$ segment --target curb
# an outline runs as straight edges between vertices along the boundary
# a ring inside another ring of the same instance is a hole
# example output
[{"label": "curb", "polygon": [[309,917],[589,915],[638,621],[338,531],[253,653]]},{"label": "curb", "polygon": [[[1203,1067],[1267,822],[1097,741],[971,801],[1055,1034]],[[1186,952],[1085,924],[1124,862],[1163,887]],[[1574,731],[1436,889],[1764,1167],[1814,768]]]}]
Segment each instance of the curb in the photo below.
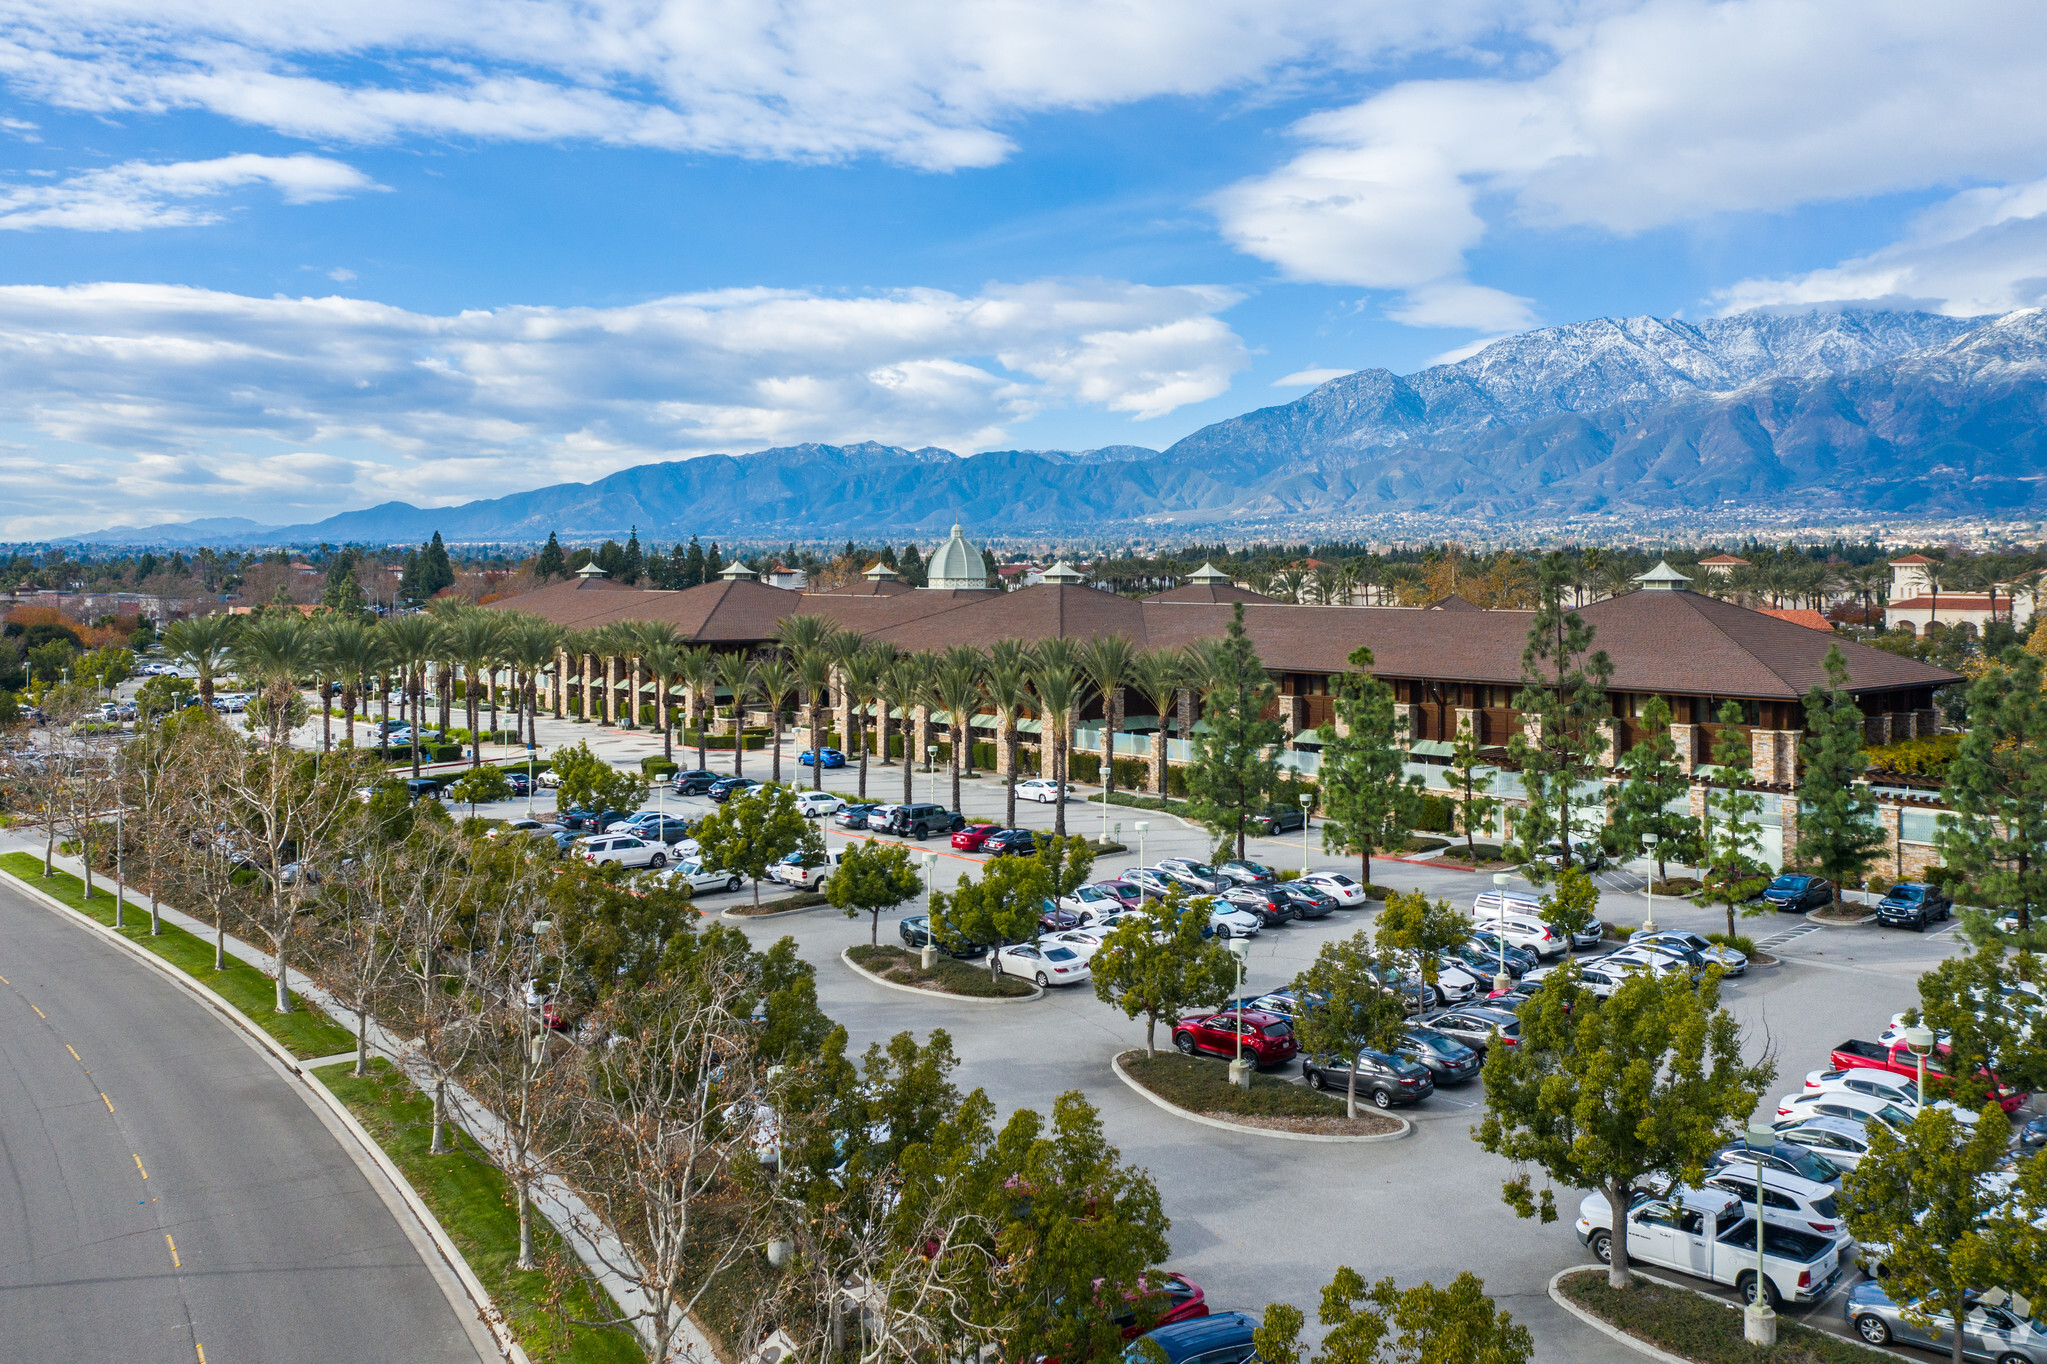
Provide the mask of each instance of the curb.
[{"label": "curb", "polygon": [[1858,919],[1834,919],[1817,917],[1821,911],[1815,910],[1801,916],[1804,921],[1824,927],[1852,927],[1861,926],[1875,921],[1879,915],[1874,911]]},{"label": "curb", "polygon": [[[460,1284],[497,1348],[498,1356],[518,1364],[531,1364],[525,1352],[504,1324],[503,1316],[441,1224],[384,1151],[371,1139],[352,1114],[300,1060],[223,997],[162,958],[8,872],[0,871],[0,875],[31,899],[94,932],[153,969],[221,1017],[265,1055],[300,1080],[329,1116],[336,1118],[362,1148],[363,1157],[396,1192]],[[352,1151],[348,1152],[360,1169],[366,1162]]]},{"label": "curb", "polygon": [[840,961],[856,974],[881,987],[918,996],[926,999],[978,1005],[996,1005],[1025,1004],[1044,998],[1045,988],[1033,986],[1033,994],[1006,998],[990,998],[956,995],[940,991],[929,990],[888,980],[854,962],[850,957],[850,947],[840,953]]},{"label": "curb", "polygon": [[719,912],[719,918],[736,922],[745,922],[758,921],[832,908],[828,901],[820,904],[808,905],[795,908],[758,914],[742,914],[729,907]]},{"label": "curb", "polygon": [[1413,1132],[1411,1120],[1390,1112],[1385,1114],[1401,1124],[1401,1130],[1392,1133],[1365,1135],[1299,1133],[1244,1125],[1195,1113],[1165,1100],[1129,1076],[1120,1064],[1120,1054],[1112,1059],[1112,1069],[1119,1080],[1136,1093],[1154,1105],[1184,1120],[1211,1128],[1259,1137],[1323,1144],[1365,1144],[1401,1140]]},{"label": "curb", "polygon": [[[1693,1358],[1673,1354],[1616,1327],[1574,1303],[1560,1293],[1558,1286],[1563,1279],[1574,1274],[1606,1271],[1606,1265],[1571,1265],[1553,1275],[1548,1284],[1548,1294],[1553,1301],[1579,1320],[1630,1348],[1669,1364],[1698,1364]],[[1693,1294],[1738,1312],[1741,1306],[1691,1285],[1632,1268],[1631,1274],[1660,1286]],[[1915,1359],[1901,1352],[1871,1345],[1855,1337],[1808,1325],[1811,1329],[1860,1349],[1873,1358]]]}]

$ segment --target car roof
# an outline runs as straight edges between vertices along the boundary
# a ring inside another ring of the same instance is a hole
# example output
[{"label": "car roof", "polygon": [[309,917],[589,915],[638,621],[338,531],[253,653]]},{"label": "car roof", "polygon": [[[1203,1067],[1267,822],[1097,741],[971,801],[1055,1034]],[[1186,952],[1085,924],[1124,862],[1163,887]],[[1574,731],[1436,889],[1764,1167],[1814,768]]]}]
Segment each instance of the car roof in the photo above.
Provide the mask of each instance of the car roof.
[{"label": "car roof", "polygon": [[1156,1340],[1162,1345],[1178,1345],[1193,1347],[1212,1338],[1233,1337],[1257,1326],[1258,1320],[1238,1310],[1163,1325],[1150,1332],[1148,1338]]},{"label": "car roof", "polygon": [[1839,1135],[1850,1136],[1866,1142],[1870,1133],[1866,1123],[1829,1114],[1817,1114],[1799,1122],[1778,1130],[1780,1137],[1799,1129],[1825,1131]]},{"label": "car roof", "polygon": [[[1820,1183],[1766,1164],[1763,1168],[1763,1183],[1768,1188],[1797,1195],[1814,1202],[1835,1192],[1831,1185]],[[1743,1178],[1754,1179],[1755,1163],[1736,1160],[1725,1165],[1711,1175],[1708,1179]]]}]

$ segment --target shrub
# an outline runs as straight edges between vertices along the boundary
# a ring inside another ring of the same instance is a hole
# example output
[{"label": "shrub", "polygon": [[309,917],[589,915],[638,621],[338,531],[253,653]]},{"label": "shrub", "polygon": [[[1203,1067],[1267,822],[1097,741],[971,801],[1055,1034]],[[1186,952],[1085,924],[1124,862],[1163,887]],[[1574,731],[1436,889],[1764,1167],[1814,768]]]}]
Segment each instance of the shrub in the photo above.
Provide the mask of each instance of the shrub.
[{"label": "shrub", "polygon": [[1723,933],[1709,933],[1705,935],[1710,942],[1738,951],[1751,958],[1757,955],[1759,949],[1751,938],[1741,935],[1731,935]]},{"label": "shrub", "polygon": [[1421,831],[1448,834],[1456,832],[1454,823],[1455,805],[1448,796],[1426,795],[1422,798],[1420,815],[1414,828]]},{"label": "shrub", "polygon": [[1866,754],[1874,770],[1899,776],[1941,778],[1959,749],[1962,735],[1952,734],[1906,740],[1867,749]]},{"label": "shrub", "polygon": [[1149,789],[1151,781],[1149,763],[1142,759],[1119,757],[1114,760],[1113,768],[1116,784],[1119,789]]},{"label": "shrub", "polygon": [[640,765],[643,773],[653,778],[660,779],[669,777],[679,770],[678,764],[671,760],[658,755],[652,755],[641,758]]},{"label": "shrub", "polygon": [[1100,757],[1097,753],[1075,751],[1069,756],[1069,776],[1071,780],[1086,784],[1099,784],[1100,772]]},{"label": "shrub", "polygon": [[439,743],[428,746],[427,751],[430,761],[439,762],[457,761],[463,757],[463,746],[459,743]]}]

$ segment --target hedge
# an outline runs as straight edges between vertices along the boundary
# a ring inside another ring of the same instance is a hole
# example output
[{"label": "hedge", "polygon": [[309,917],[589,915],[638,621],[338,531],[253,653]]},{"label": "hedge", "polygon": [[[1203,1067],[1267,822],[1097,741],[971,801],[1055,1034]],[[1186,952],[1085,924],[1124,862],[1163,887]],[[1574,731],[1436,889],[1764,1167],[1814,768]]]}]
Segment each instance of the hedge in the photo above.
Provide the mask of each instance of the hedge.
[{"label": "hedge", "polygon": [[[733,746],[733,736],[727,734],[705,736],[701,745],[710,750],[731,750]],[[757,751],[766,748],[767,740],[766,732],[748,731],[743,738],[745,751]],[[698,732],[685,730],[680,740],[684,747],[696,748],[699,743]]]},{"label": "hedge", "polygon": [[1958,751],[1963,735],[1953,734],[1901,741],[1867,749],[1866,754],[1874,770],[1901,776],[1942,777]]},{"label": "hedge", "polygon": [[1424,795],[1421,802],[1421,812],[1414,828],[1421,831],[1449,834],[1456,832],[1454,820],[1455,804],[1448,796]]},{"label": "hedge", "polygon": [[671,760],[657,755],[642,757],[640,764],[643,774],[657,778],[669,777],[679,770],[678,764]]}]

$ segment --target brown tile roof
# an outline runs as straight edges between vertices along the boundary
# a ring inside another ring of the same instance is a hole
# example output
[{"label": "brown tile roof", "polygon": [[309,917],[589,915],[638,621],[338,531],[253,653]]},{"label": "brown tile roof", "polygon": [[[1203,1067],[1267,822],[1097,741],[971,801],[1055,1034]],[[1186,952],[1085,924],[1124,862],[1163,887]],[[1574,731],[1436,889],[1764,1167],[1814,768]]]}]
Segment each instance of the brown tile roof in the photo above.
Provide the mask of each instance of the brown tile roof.
[{"label": "brown tile roof", "polygon": [[1925,565],[1940,562],[1926,556],[1918,554],[1914,554],[1889,561],[1891,565]]},{"label": "brown tile roof", "polygon": [[1188,584],[1177,588],[1150,595],[1141,599],[1147,603],[1186,604],[1211,604],[1241,601],[1249,603],[1272,603],[1279,600],[1232,584]]},{"label": "brown tile roof", "polygon": [[1432,610],[1460,612],[1470,612],[1479,611],[1483,609],[1458,594],[1453,593],[1430,605],[1427,609]]},{"label": "brown tile roof", "polygon": [[1747,566],[1751,562],[1738,557],[1724,553],[1697,561],[1702,566],[1717,565],[1740,566]]},{"label": "brown tile roof", "polygon": [[1760,613],[1774,618],[1788,621],[1816,630],[1832,631],[1834,625],[1824,614],[1816,610],[1803,608],[1759,608]]},{"label": "brown tile roof", "polygon": [[[1986,611],[1990,609],[1991,599],[1988,594],[1952,593],[1942,592],[1937,600],[1937,607],[1959,610]],[[1888,602],[1890,609],[1933,609],[1936,605],[1936,599],[1928,594]],[[2012,599],[2009,594],[2000,594],[1997,600],[2002,607],[2009,608]]]}]

